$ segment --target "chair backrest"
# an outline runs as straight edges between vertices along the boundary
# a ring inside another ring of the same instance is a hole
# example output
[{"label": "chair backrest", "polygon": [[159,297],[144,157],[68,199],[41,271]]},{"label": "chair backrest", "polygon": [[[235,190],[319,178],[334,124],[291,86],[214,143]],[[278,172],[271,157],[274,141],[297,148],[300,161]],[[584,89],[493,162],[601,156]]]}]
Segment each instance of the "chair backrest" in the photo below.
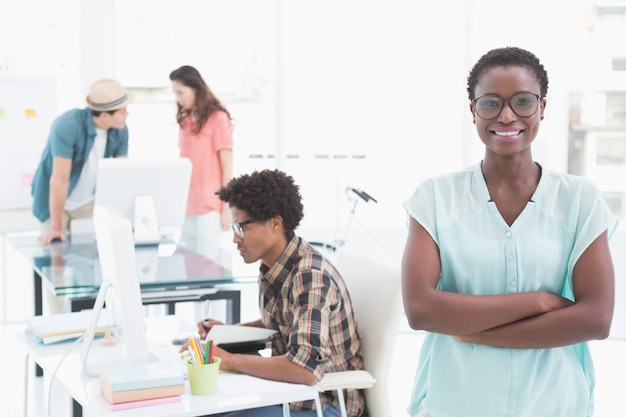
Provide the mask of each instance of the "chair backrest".
[{"label": "chair backrest", "polygon": [[361,335],[362,351],[365,363],[365,369],[373,375],[376,380],[375,385],[365,391],[368,414],[371,417],[387,417],[392,415],[389,393],[388,375],[399,328],[402,310],[400,279],[400,271],[399,267],[349,252],[343,251],[338,256],[337,267],[348,288],[357,320]]}]

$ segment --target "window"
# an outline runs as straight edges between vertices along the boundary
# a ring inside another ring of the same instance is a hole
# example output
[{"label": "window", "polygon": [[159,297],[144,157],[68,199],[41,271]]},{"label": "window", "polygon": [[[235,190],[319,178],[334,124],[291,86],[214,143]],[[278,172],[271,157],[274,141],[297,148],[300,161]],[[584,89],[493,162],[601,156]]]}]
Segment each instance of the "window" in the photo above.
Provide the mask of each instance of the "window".
[{"label": "window", "polygon": [[606,92],[606,125],[609,126],[620,125],[626,127],[626,92]]},{"label": "window", "polygon": [[599,165],[626,165],[626,135],[622,136],[613,137],[605,136],[598,136],[597,143],[597,154],[596,163]]},{"label": "window", "polygon": [[612,61],[612,67],[613,71],[626,71],[626,57],[614,57]]},{"label": "window", "polygon": [[606,201],[612,213],[616,216],[623,216],[626,211],[626,203],[625,201],[626,197],[625,193],[615,192],[604,192],[603,194]]}]

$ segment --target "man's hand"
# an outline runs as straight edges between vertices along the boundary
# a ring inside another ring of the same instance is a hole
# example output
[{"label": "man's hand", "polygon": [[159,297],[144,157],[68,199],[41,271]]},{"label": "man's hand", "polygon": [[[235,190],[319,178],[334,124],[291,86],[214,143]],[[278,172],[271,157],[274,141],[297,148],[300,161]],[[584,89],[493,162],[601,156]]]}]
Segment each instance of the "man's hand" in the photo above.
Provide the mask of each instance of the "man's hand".
[{"label": "man's hand", "polygon": [[[225,323],[212,319],[208,318],[204,320],[197,323],[198,331],[199,337],[200,335],[200,340],[204,340],[206,337],[210,329],[215,325],[222,325]],[[180,352],[183,352],[187,350],[189,346],[189,342],[187,341],[180,347]]]},{"label": "man's hand", "polygon": [[37,239],[39,243],[44,244],[49,244],[54,241],[57,240],[64,242],[67,240],[66,235],[63,231],[59,230],[53,230],[49,232],[50,233],[40,235]]},{"label": "man's hand", "polygon": [[[225,350],[214,345],[213,348],[213,357],[217,357],[220,358],[220,371],[228,371],[232,370],[230,366],[230,360],[233,354]],[[202,343],[201,346],[204,349],[206,349],[206,344]]]},{"label": "man's hand", "polygon": [[208,318],[204,320],[199,322],[198,322],[197,326],[198,328],[198,332],[200,336],[200,337],[203,341],[206,337],[211,328],[215,325],[224,325],[224,323],[213,319]]}]

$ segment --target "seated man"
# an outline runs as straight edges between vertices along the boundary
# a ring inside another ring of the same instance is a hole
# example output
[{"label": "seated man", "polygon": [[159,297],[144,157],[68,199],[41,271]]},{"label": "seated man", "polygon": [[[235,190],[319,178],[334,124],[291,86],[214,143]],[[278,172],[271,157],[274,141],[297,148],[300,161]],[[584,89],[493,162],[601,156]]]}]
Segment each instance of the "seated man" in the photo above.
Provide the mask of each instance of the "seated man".
[{"label": "seated man", "polygon": [[[360,339],[350,298],[344,282],[339,273],[328,260],[294,232],[303,217],[303,207],[299,190],[292,177],[278,170],[266,170],[240,176],[232,180],[218,191],[220,199],[229,204],[232,220],[233,241],[246,264],[261,260],[259,280],[261,319],[245,325],[268,328],[280,332],[274,339],[272,357],[243,354],[235,354],[216,348],[214,355],[221,358],[220,369],[237,371],[259,377],[279,381],[312,385],[318,382],[326,372],[363,369],[363,361],[360,348]],[[345,394],[347,413],[352,417],[364,415],[364,394],[356,390],[347,390]],[[224,414],[229,417],[257,416],[283,416],[281,406],[270,406]],[[335,392],[322,393],[323,416],[340,416],[339,407]],[[291,405],[293,417],[316,416],[315,404],[311,401]],[[204,338],[211,327],[219,322],[208,319],[198,324],[200,335]]]}]

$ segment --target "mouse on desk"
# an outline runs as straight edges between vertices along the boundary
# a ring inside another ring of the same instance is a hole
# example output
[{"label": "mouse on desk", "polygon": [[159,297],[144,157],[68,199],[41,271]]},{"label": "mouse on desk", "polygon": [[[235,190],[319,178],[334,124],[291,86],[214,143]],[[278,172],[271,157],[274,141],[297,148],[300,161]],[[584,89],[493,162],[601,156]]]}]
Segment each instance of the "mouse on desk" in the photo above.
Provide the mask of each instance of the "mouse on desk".
[{"label": "mouse on desk", "polygon": [[183,345],[190,339],[187,337],[183,338],[177,338],[172,340],[171,343],[174,345]]}]

